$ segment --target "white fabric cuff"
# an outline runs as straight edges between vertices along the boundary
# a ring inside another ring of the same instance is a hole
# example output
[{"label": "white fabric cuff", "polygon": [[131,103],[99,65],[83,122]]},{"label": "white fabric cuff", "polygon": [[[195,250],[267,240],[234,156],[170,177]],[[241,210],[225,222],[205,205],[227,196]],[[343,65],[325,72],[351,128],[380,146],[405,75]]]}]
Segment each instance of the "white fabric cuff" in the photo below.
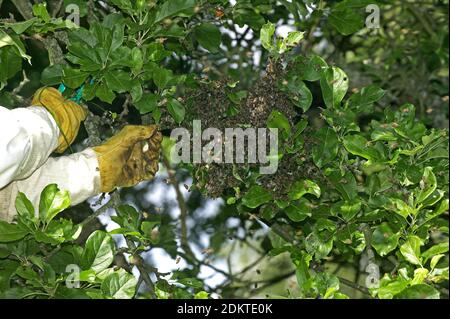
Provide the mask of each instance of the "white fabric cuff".
[{"label": "white fabric cuff", "polygon": [[[25,193],[37,210],[39,205],[40,192],[49,184],[57,184],[60,190],[68,190],[70,194],[72,206],[80,203],[86,200],[90,197],[100,193],[100,176],[96,154],[90,147],[82,152],[57,158],[49,158],[46,163],[34,172],[31,176],[24,180],[16,181],[4,189],[0,191],[0,214],[2,209],[7,210],[7,215],[5,219],[11,220],[16,213],[14,205],[15,199],[19,191]],[[4,194],[2,199],[2,192]],[[6,202],[1,203],[2,200]]]},{"label": "white fabric cuff", "polygon": [[0,107],[0,127],[2,134],[0,138],[0,189],[14,180],[26,178],[32,174],[36,169],[43,165],[49,156],[58,145],[59,129],[51,114],[44,107],[35,107],[21,108],[10,110]]}]

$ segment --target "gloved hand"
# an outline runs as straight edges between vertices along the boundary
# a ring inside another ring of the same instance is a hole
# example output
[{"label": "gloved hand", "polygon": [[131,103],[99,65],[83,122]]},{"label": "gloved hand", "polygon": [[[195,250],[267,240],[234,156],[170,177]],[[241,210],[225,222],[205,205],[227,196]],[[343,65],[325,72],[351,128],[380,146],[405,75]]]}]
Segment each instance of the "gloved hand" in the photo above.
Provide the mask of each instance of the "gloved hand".
[{"label": "gloved hand", "polygon": [[72,101],[65,99],[57,89],[50,87],[38,89],[35,94],[32,101],[32,106],[43,106],[49,111],[55,120],[61,132],[58,141],[58,145],[55,151],[58,153],[63,153],[75,139],[78,133],[81,122],[87,117],[87,112],[84,108]]},{"label": "gloved hand", "polygon": [[109,192],[113,190],[117,187],[128,187],[133,186],[142,181],[152,179],[158,170],[158,162],[162,138],[162,136],[155,125],[143,126],[127,125],[121,131],[103,144],[93,148],[98,158],[101,182],[101,192]]}]

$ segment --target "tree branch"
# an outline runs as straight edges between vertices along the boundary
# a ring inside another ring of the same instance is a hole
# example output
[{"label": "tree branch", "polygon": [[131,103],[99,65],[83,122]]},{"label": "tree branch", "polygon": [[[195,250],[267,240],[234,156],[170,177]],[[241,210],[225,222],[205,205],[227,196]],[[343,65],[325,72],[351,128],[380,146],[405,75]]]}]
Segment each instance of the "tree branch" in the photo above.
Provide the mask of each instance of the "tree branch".
[{"label": "tree branch", "polygon": [[33,18],[32,10],[32,6],[30,2],[26,0],[11,0],[11,1],[15,6],[19,12],[23,17],[25,20],[29,20]]},{"label": "tree branch", "polygon": [[138,269],[140,273],[140,276],[142,279],[146,284],[153,299],[157,299],[157,297],[155,291],[155,287],[146,269],[146,265],[144,260],[143,259],[139,254],[135,252],[136,248],[134,242],[130,239],[126,237],[125,237],[127,244],[127,245],[133,252],[132,256],[134,260],[134,263]]},{"label": "tree branch", "polygon": [[51,15],[53,18],[57,17],[57,16],[61,10],[64,0],[59,0],[59,2],[58,0],[54,6],[53,6],[51,11]]},{"label": "tree branch", "polygon": [[163,155],[163,162],[167,169],[170,184],[174,187],[176,193],[176,197],[180,210],[180,220],[181,228],[180,237],[181,247],[185,252],[187,256],[194,260],[196,260],[195,256],[191,249],[189,245],[188,238],[188,234],[186,221],[188,213],[187,206],[175,175],[175,173],[172,169],[168,160]]},{"label": "tree branch", "polygon": [[111,194],[111,197],[109,201],[100,208],[93,214],[91,215],[80,223],[80,225],[84,227],[88,223],[104,213],[110,208],[114,208],[120,204],[120,196],[118,191],[116,191]]},{"label": "tree branch", "polygon": [[369,291],[367,288],[360,285],[344,278],[339,276],[337,276],[340,282],[345,285],[359,291],[368,296],[371,296]]},{"label": "tree branch", "polygon": [[23,79],[19,84],[11,93],[12,94],[17,96],[26,84],[30,82],[30,81],[26,74],[25,70],[22,70],[23,78]]}]

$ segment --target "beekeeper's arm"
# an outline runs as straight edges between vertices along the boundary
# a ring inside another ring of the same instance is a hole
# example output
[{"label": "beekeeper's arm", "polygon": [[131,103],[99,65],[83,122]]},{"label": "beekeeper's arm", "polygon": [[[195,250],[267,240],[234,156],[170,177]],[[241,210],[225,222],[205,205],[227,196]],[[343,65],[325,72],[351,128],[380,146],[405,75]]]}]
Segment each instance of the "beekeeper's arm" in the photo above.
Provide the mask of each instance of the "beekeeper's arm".
[{"label": "beekeeper's arm", "polygon": [[[64,151],[76,137],[80,123],[85,117],[85,112],[67,112],[72,107],[82,108],[76,104],[63,99],[57,90],[48,88],[36,94],[33,104],[44,103],[45,108],[33,107],[9,111],[1,107],[0,129],[0,219],[12,220],[15,214],[14,201],[19,191],[25,193],[37,208],[40,193],[47,184],[56,183],[60,189],[69,190],[73,206],[100,192],[108,192],[119,186],[132,186],[143,180],[152,179],[158,168],[158,160],[161,137],[155,126],[127,126],[118,134],[101,146],[86,149],[82,152],[57,158],[47,158],[54,149],[58,152]],[[54,105],[56,97],[64,111],[53,111],[48,105]],[[61,112],[63,116],[57,116]]]},{"label": "beekeeper's arm", "polygon": [[72,143],[78,132],[81,121],[85,119],[86,113],[82,107],[71,101],[65,100],[55,88],[46,88],[37,91],[32,102],[32,107],[9,110],[0,106],[0,190],[14,180],[20,180],[28,177],[38,168],[45,163],[50,154],[54,151],[61,153]]}]

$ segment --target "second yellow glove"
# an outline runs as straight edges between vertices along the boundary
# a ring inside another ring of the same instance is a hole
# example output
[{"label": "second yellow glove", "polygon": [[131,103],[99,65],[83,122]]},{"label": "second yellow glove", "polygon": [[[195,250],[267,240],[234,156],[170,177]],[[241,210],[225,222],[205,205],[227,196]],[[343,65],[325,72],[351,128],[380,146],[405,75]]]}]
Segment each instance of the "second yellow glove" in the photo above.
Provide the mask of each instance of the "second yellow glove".
[{"label": "second yellow glove", "polygon": [[143,126],[127,125],[121,131],[103,144],[93,148],[98,158],[101,182],[101,192],[109,192],[113,190],[117,187],[128,187],[133,186],[142,181],[152,179],[158,170],[158,162],[160,151],[162,136],[155,125]]},{"label": "second yellow glove", "polygon": [[57,89],[50,87],[38,89],[35,94],[32,101],[32,106],[43,106],[49,111],[55,120],[61,132],[58,141],[58,145],[55,151],[58,153],[63,153],[75,139],[78,133],[81,122],[87,117],[87,112],[84,108],[72,101],[65,99]]}]

